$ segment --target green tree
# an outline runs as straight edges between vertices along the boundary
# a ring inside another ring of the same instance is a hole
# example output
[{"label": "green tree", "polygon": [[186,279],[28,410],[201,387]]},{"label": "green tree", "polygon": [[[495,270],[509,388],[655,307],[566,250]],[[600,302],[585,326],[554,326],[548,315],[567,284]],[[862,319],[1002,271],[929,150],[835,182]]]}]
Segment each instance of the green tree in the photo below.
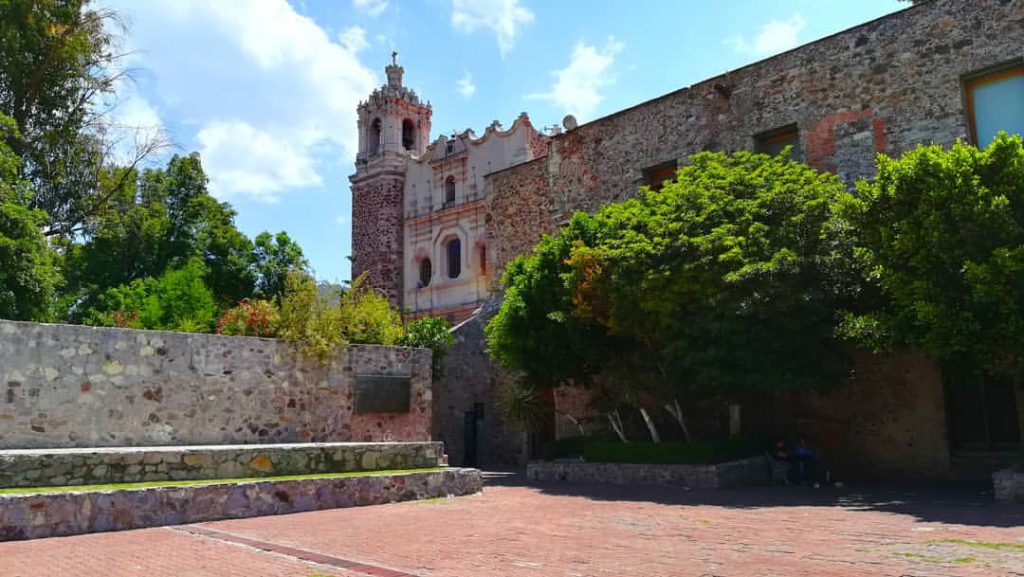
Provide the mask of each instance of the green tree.
[{"label": "green tree", "polygon": [[256,279],[256,294],[267,300],[279,300],[284,291],[286,278],[291,271],[308,271],[308,263],[300,246],[290,238],[284,231],[272,236],[269,232],[263,232],[256,236],[254,243],[253,256],[254,261],[253,265]]},{"label": "green tree", "polygon": [[[90,305],[93,298],[107,289],[141,279],[157,277],[170,268],[182,267],[189,259],[198,258],[204,263],[207,283],[219,307],[226,308],[254,294],[253,245],[236,227],[232,207],[215,199],[207,191],[207,179],[198,156],[194,154],[184,157],[174,156],[163,169],[148,169],[140,175],[130,169],[118,169],[128,172],[128,183],[110,201],[114,209],[93,220],[84,232],[86,240],[69,251],[67,271],[69,291],[80,295]],[[110,173],[109,178],[120,177]]]},{"label": "green tree", "polygon": [[959,142],[948,151],[936,146],[922,146],[898,159],[879,156],[877,180],[860,183],[858,198],[848,199],[847,210],[859,233],[858,258],[860,269],[879,294],[864,311],[851,311],[843,326],[844,332],[859,343],[878,349],[911,348],[928,352],[949,371],[1014,370],[1020,375],[1024,358],[1024,151],[1020,137],[1002,134],[984,151]]},{"label": "green tree", "polygon": [[40,209],[48,214],[46,234],[73,238],[88,219],[109,209],[109,201],[129,181],[121,178],[103,179],[98,176],[108,168],[117,139],[139,142],[127,163],[132,167],[162,145],[162,139],[123,133],[108,120],[108,104],[122,76],[116,31],[119,24],[113,12],[91,8],[89,0],[4,0],[0,5],[0,112],[14,119],[21,135],[19,139],[7,138],[7,143],[23,161],[23,174],[32,184],[31,208]]},{"label": "green tree", "polygon": [[[6,144],[6,139],[0,141],[0,318],[20,320],[48,320],[53,301],[55,287],[59,281],[59,274],[55,266],[55,254],[40,231],[46,220],[46,214],[39,210],[30,209],[27,204],[29,194],[28,183],[20,178],[18,172],[21,163]],[[16,134],[16,128],[10,119],[0,115],[0,134]]]},{"label": "green tree", "polygon": [[[213,295],[204,282],[206,271],[200,259],[192,259],[179,268],[170,269],[161,276],[155,278],[137,279],[128,284],[109,289],[99,297],[99,305],[85,314],[90,324],[113,326],[127,325],[136,328],[190,332],[211,332],[217,310]],[[126,318],[133,319],[129,324],[121,321]]]},{"label": "green tree", "polygon": [[523,372],[529,381],[545,386],[553,379],[586,383],[601,372],[605,389],[597,396],[640,409],[654,437],[658,438],[647,410],[664,404],[683,425],[677,400],[754,389],[827,386],[840,380],[844,363],[834,336],[836,309],[857,287],[849,266],[852,250],[850,227],[837,211],[848,195],[836,176],[821,174],[784,156],[774,157],[740,152],[732,155],[701,153],[659,192],[643,190],[637,199],[605,207],[594,216],[577,214],[558,237],[546,237],[532,254],[512,262],[505,277],[506,299],[487,329],[491,353],[508,368]]}]

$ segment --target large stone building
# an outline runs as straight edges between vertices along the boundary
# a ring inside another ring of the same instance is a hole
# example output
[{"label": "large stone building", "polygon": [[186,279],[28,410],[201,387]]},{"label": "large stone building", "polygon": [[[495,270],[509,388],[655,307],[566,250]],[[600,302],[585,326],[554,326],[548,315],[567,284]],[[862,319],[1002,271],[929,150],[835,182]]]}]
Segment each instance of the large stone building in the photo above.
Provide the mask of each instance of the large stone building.
[{"label": "large stone building", "polygon": [[[898,155],[924,142],[950,146],[956,139],[986,145],[999,130],[1024,134],[1024,0],[925,0],[898,12],[545,138],[531,131],[525,152],[482,170],[478,161],[469,220],[484,227],[465,226],[467,244],[482,238],[486,259],[468,257],[492,288],[510,259],[531,249],[544,233],[554,233],[575,210],[589,211],[632,196],[643,184],[656,184],[698,151],[750,149],[771,152],[792,144],[795,155],[819,169],[837,172],[848,182],[872,175],[875,154]],[[858,364],[858,382],[830,396],[788,395],[757,402],[770,410],[744,414],[744,426],[768,433],[798,427],[818,437],[837,470],[869,470],[892,475],[951,476],[975,459],[1020,444],[1024,395],[1010,384],[982,383],[950,389],[932,364],[917,358],[863,355]],[[433,222],[447,210],[442,199],[443,169],[411,180],[410,161],[404,171],[373,170],[361,153],[359,169],[353,179],[356,270],[371,270],[379,286],[403,297],[402,305],[412,309],[409,275],[417,253],[412,239],[423,239],[424,253],[438,263],[449,226]],[[517,451],[507,440],[516,438],[502,421],[493,393],[506,376],[488,367],[480,329],[486,318],[477,317],[459,329],[456,349],[447,361],[448,372],[435,391],[435,437],[445,441],[453,462],[501,458]],[[408,218],[414,182],[431,193],[430,207]],[[446,310],[455,300],[439,300],[414,309],[420,313]],[[431,233],[411,233],[410,222],[429,222]],[[485,285],[480,287],[476,304],[488,295]],[[571,412],[564,400],[558,410]]]},{"label": "large stone building", "polygon": [[484,179],[489,173],[531,160],[546,152],[546,138],[535,130],[524,112],[507,131],[495,120],[478,139],[471,130],[430,141],[431,107],[401,83],[404,69],[394,62],[386,68],[387,82],[358,107],[359,145],[355,174],[351,176],[353,200],[353,278],[365,273],[371,285],[385,291],[392,302],[413,318],[429,314],[457,322],[463,320],[490,296],[491,277],[488,267],[488,241],[485,230]]}]

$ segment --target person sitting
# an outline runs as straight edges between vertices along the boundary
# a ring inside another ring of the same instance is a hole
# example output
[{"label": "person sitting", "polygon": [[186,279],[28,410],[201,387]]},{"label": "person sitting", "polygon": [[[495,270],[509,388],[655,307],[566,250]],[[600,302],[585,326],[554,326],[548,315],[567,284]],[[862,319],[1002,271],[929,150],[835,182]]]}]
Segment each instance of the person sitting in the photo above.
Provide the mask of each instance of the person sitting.
[{"label": "person sitting", "polygon": [[772,484],[781,483],[788,484],[792,481],[791,472],[790,455],[788,450],[786,441],[783,439],[778,439],[775,443],[774,447],[769,454],[771,458],[771,480]]},{"label": "person sitting", "polygon": [[801,434],[798,439],[796,444],[789,453],[789,460],[791,464],[791,475],[795,481],[801,484],[817,484],[817,454],[809,447],[807,436]]}]

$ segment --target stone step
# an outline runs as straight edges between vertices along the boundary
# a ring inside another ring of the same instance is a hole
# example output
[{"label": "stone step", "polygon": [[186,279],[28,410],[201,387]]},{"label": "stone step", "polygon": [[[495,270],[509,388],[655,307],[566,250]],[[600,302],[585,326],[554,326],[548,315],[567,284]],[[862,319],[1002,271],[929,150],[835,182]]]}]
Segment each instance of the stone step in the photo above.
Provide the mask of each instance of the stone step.
[{"label": "stone step", "polygon": [[440,468],[431,470],[400,473],[368,473],[357,476],[292,479],[268,479],[233,483],[212,481],[212,484],[26,494],[0,494],[0,541],[40,538],[183,524],[379,504],[420,499],[476,494],[482,490],[481,472],[475,469]]},{"label": "stone step", "polygon": [[327,473],[433,468],[442,464],[443,447],[440,442],[329,443],[93,448],[67,449],[29,449],[0,451],[0,488],[111,484],[175,480],[242,478]]}]

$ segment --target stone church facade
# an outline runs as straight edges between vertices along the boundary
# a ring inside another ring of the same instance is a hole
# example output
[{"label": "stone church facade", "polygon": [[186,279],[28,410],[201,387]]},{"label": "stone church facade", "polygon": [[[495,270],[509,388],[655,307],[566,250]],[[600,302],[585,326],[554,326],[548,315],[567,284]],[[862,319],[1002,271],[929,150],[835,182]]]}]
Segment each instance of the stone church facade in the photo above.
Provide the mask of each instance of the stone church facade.
[{"label": "stone church facade", "polygon": [[[355,271],[368,270],[374,283],[415,314],[442,313],[458,301],[476,306],[501,291],[496,281],[511,259],[530,250],[543,234],[554,233],[577,210],[589,211],[634,196],[641,185],[656,185],[700,150],[757,150],[771,153],[792,144],[794,155],[818,169],[839,173],[847,183],[872,175],[875,154],[898,155],[923,143],[949,145],[959,139],[985,146],[999,130],[1024,134],[1024,0],[923,0],[906,9],[551,136],[518,132],[528,152],[507,155],[486,167],[469,157],[460,173],[451,164],[437,170],[436,156],[450,141],[440,140],[400,166],[364,159],[353,178]],[[942,477],[958,475],[972,455],[997,453],[1024,437],[1024,392],[978,384],[976,393],[950,392],[940,373],[924,359],[863,354],[858,361],[858,382],[832,395],[788,395],[752,401],[764,410],[744,413],[744,426],[755,433],[775,434],[796,426],[817,437],[825,452],[843,457],[831,465],[838,471],[874,471],[884,475]],[[487,364],[481,332],[491,305],[456,332],[457,345],[447,360],[448,373],[435,387],[435,434],[446,442],[452,462],[486,464],[520,454],[521,438],[503,420],[496,399],[506,375]],[[475,298],[457,298],[415,302],[416,255],[429,256],[435,273],[451,230],[466,247],[481,241],[484,250],[463,260],[479,281]],[[448,174],[467,179],[465,224],[446,216],[441,193]],[[555,394],[556,430],[585,408]],[[1013,423],[996,432],[982,423]],[[504,138],[514,141],[521,125]]]},{"label": "stone church facade", "polygon": [[365,273],[370,285],[381,290],[411,319],[426,315],[447,317],[453,324],[464,320],[489,297],[493,277],[488,268],[484,182],[488,174],[531,160],[547,152],[547,138],[535,130],[524,112],[507,131],[495,120],[479,139],[471,129],[430,141],[432,107],[403,85],[404,69],[394,62],[385,69],[388,82],[358,106],[359,150],[356,161],[356,173],[350,177],[353,199],[353,279]]}]

